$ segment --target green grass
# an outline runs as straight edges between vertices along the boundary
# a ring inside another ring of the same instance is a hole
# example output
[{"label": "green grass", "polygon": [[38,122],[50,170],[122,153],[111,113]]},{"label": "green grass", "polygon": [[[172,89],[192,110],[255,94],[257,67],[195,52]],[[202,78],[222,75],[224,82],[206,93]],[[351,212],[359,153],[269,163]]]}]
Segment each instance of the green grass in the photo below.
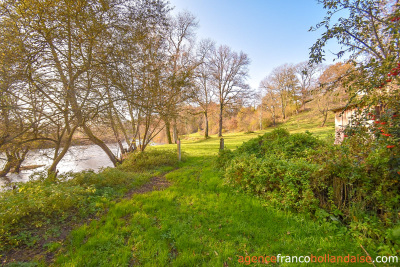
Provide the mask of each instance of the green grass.
[{"label": "green grass", "polygon": [[[231,148],[235,148],[241,144],[242,142],[263,134],[272,130],[279,127],[285,128],[292,133],[303,133],[307,131],[312,133],[322,139],[328,140],[330,142],[334,143],[335,127],[335,116],[333,112],[329,112],[328,115],[327,120],[324,127],[321,127],[322,121],[322,115],[316,110],[307,110],[296,115],[288,118],[284,123],[279,123],[274,127],[269,127],[261,131],[257,131],[253,133],[230,133],[224,134],[224,138],[227,138],[233,141],[227,144]],[[184,136],[184,140],[191,141],[205,142],[210,140],[205,140],[201,131],[196,133]],[[217,138],[217,135],[211,135],[211,138]]]},{"label": "green grass", "polygon": [[[168,171],[166,177],[171,183],[170,187],[162,191],[154,191],[143,194],[135,194],[129,199],[119,197],[115,194],[116,201],[107,200],[103,208],[106,212],[98,218],[90,221],[73,230],[63,242],[49,242],[43,246],[50,253],[56,253],[52,265],[59,266],[222,266],[240,266],[238,260],[240,256],[274,256],[278,254],[294,256],[321,255],[364,255],[358,244],[342,233],[331,223],[315,222],[309,216],[276,210],[270,207],[261,199],[225,185],[215,164],[219,146],[219,138],[215,136],[205,139],[197,133],[183,137],[182,146],[184,162],[179,163],[179,168],[153,166],[156,171],[152,171],[152,164],[137,158],[146,169],[145,173],[138,173],[138,177],[145,176],[137,181],[123,179],[126,188],[135,188],[149,179],[148,173],[159,175]],[[309,118],[316,115],[304,112],[289,120],[281,126],[293,132],[303,132],[307,130],[323,138],[333,135],[332,117],[328,123],[328,127],[321,128],[318,121]],[[256,133],[231,133],[224,135],[226,149],[234,149],[246,141],[273,129],[273,127]],[[156,151],[175,149],[176,145],[164,145],[151,148]],[[132,171],[128,161],[118,168],[119,172]],[[36,261],[41,265],[47,264],[40,256]],[[295,266],[296,264],[281,263],[273,265],[282,266]],[[164,156],[163,160],[169,161],[168,156]],[[116,177],[109,181],[118,181]]]},{"label": "green grass", "polygon": [[292,133],[299,133],[307,131],[314,133],[315,135],[333,142],[334,141],[335,125],[334,118],[335,116],[333,112],[329,112],[327,120],[324,127],[319,127],[322,123],[322,119],[321,114],[314,110],[303,112],[293,117],[289,118],[287,122],[283,124],[283,127],[287,129]]},{"label": "green grass", "polygon": [[[180,164],[180,168],[167,174],[166,178],[173,184],[164,191],[157,191],[132,197],[113,204],[105,216],[73,231],[55,261],[56,265],[71,266],[127,266],[131,265],[150,266],[225,266],[235,266],[244,265],[238,263],[239,256],[288,255],[292,256],[329,254],[334,255],[364,255],[358,245],[349,238],[336,231],[332,224],[315,222],[306,216],[272,209],[260,199],[243,193],[225,185],[214,163],[218,152],[219,139],[215,137],[205,140],[193,135],[181,143],[186,156],[186,161]],[[251,134],[236,133],[224,136],[226,147],[233,148],[263,132]],[[161,150],[171,148],[175,145],[164,145],[152,149]],[[279,266],[296,266],[288,263],[280,263]],[[331,266],[328,264],[319,266]]]}]

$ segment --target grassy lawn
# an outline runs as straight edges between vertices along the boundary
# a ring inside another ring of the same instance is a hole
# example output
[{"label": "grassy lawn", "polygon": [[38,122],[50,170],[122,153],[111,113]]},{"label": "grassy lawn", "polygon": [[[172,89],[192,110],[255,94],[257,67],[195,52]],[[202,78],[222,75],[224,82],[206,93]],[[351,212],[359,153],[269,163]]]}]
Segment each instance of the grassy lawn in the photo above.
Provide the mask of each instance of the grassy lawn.
[{"label": "grassy lawn", "polygon": [[[240,256],[271,256],[279,254],[294,256],[309,255],[351,255],[364,254],[356,243],[332,229],[331,225],[317,223],[306,217],[272,209],[256,197],[247,195],[225,185],[214,163],[218,152],[219,139],[215,137],[205,140],[192,136],[182,143],[182,149],[185,153],[185,161],[180,164],[179,168],[168,173],[165,178],[173,185],[162,191],[154,191],[144,194],[135,194],[130,198],[112,204],[104,217],[82,226],[72,232],[55,260],[55,265],[74,266],[127,266],[131,265],[156,266],[239,266],[238,260]],[[249,134],[231,134],[224,136],[226,147],[234,148],[262,132]],[[170,149],[174,145],[163,145],[153,149]],[[296,264],[276,263],[277,266],[296,266]]]},{"label": "grassy lawn", "polygon": [[[7,252],[6,261],[0,256],[4,263],[14,262],[8,266],[181,266],[240,266],[249,263],[249,256],[305,256],[326,254],[340,256],[364,254],[356,242],[338,230],[332,223],[316,222],[306,215],[273,209],[262,199],[226,185],[215,163],[218,155],[219,139],[216,135],[206,140],[197,133],[182,138],[183,161],[176,166],[173,162],[176,145],[164,145],[151,148],[158,157],[138,155],[117,168],[109,168],[100,174],[82,173],[64,184],[34,182],[24,185],[4,200],[21,207],[30,203],[29,214],[35,214],[37,222],[24,226],[25,217],[18,217],[20,221],[14,226],[25,230],[6,240],[15,243],[24,238],[25,245],[15,247],[15,251]],[[304,112],[289,120],[282,126],[293,132],[311,131],[322,138],[333,137],[332,117],[328,122],[328,126],[321,128],[318,120],[314,120],[315,114]],[[224,135],[226,149],[234,149],[250,139],[273,129],[252,133],[232,133]],[[152,190],[152,181],[161,181],[164,190]],[[279,263],[271,263],[276,266],[295,266],[300,263]],[[28,228],[37,224],[45,224],[36,230]],[[48,216],[45,208],[36,208],[37,205],[48,205]],[[55,193],[64,195],[63,200],[54,197]],[[63,215],[59,220],[54,214]],[[332,266],[328,263],[319,266]]]}]

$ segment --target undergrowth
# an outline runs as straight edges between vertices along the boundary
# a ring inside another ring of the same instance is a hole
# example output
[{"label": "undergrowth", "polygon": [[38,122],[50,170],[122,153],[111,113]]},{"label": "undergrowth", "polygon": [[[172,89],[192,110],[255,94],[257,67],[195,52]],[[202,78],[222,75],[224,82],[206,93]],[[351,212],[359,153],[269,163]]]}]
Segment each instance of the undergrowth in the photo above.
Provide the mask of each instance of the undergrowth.
[{"label": "undergrowth", "polygon": [[226,183],[235,186],[239,186],[243,191],[260,196],[271,206],[281,209],[311,214],[321,221],[327,221],[346,229],[358,242],[382,253],[395,254],[400,250],[398,233],[400,210],[400,190],[399,185],[400,175],[392,171],[386,155],[387,151],[386,147],[373,149],[367,143],[360,148],[360,144],[349,141],[340,146],[331,145],[318,139],[309,133],[302,133],[291,134],[283,129],[277,129],[271,132],[250,140],[234,151],[222,151],[217,162],[218,166],[223,170]]},{"label": "undergrowth", "polygon": [[0,195],[0,257],[9,250],[24,247],[32,248],[48,238],[49,230],[59,225],[79,223],[83,219],[103,212],[110,204],[114,200],[123,196],[127,191],[143,184],[153,176],[163,173],[177,166],[177,160],[176,153],[169,151],[151,151],[131,154],[124,163],[116,168],[108,168],[98,173],[91,171],[61,175],[55,179],[48,179],[43,175],[25,183],[15,183],[12,190],[3,191]]}]

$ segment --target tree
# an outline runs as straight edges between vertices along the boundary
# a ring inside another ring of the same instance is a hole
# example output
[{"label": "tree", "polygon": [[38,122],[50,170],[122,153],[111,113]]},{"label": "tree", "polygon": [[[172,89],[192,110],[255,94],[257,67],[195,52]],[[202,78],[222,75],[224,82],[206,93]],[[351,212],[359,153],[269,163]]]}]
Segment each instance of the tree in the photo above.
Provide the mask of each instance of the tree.
[{"label": "tree", "polygon": [[310,99],[312,89],[315,88],[315,87],[317,83],[317,79],[316,75],[317,75],[320,68],[321,67],[317,64],[310,64],[310,63],[306,61],[304,62],[299,63],[295,66],[296,70],[296,74],[298,78],[299,84],[299,92],[302,109],[305,110],[306,106],[306,104]]},{"label": "tree", "polygon": [[[96,49],[107,36],[107,24],[102,17],[108,17],[109,23],[113,20],[115,8],[112,3],[107,7],[99,8],[99,3],[91,1],[83,3],[71,3],[63,1],[17,2],[6,1],[2,6],[14,21],[15,26],[24,37],[24,47],[31,53],[35,55],[37,59],[29,65],[29,74],[30,80],[47,99],[54,102],[54,94],[64,95],[64,101],[53,104],[59,107],[60,111],[64,111],[66,123],[71,124],[70,117],[75,116],[77,125],[83,129],[90,139],[104,150],[114,164],[118,163],[117,159],[106,145],[94,135],[87,123],[88,118],[86,110],[91,110],[83,107],[90,95],[92,78],[90,70],[97,63],[93,60]],[[62,151],[56,158],[49,172],[55,172],[55,167],[69,148],[69,141]],[[73,133],[70,126],[66,127],[71,141]],[[39,84],[38,80],[51,86],[51,91],[46,87]],[[20,6],[25,7],[20,10]]]},{"label": "tree", "polygon": [[248,75],[248,67],[250,63],[250,60],[246,54],[242,52],[239,53],[232,51],[230,47],[221,44],[213,53],[210,63],[210,68],[212,76],[212,82],[219,105],[219,127],[218,136],[222,136],[223,122],[223,113],[226,106],[232,104],[237,100],[244,97],[250,87],[245,82]]},{"label": "tree", "polygon": [[[326,29],[322,35],[311,48],[310,57],[312,62],[319,63],[323,61],[325,57],[325,52],[324,48],[329,40],[335,40],[340,44],[342,49],[334,54],[339,58],[345,56],[349,56],[349,62],[354,65],[353,71],[346,78],[346,83],[352,83],[351,89],[354,94],[361,93],[365,95],[364,99],[372,97],[374,91],[381,89],[382,85],[386,83],[387,75],[392,69],[397,68],[397,64],[400,60],[399,37],[399,31],[398,31],[400,12],[398,1],[388,1],[384,0],[376,1],[342,0],[319,0],[318,2],[327,10],[327,14],[323,21],[310,29],[311,31],[315,31],[319,29]],[[367,92],[371,92],[371,94],[365,94]]]},{"label": "tree", "polygon": [[[131,36],[131,42],[142,40],[153,33],[149,31],[143,31],[142,24],[151,25],[145,29],[161,27],[167,11],[165,2],[148,0],[138,1],[121,1],[117,0],[101,1],[94,0],[88,1],[71,1],[67,0],[57,1],[12,1],[6,0],[1,3],[0,8],[1,23],[7,22],[14,31],[27,58],[26,67],[26,76],[30,86],[35,89],[35,93],[46,106],[42,113],[57,132],[56,148],[53,163],[48,172],[54,173],[58,163],[69,149],[74,133],[78,128],[82,130],[94,144],[99,145],[115,165],[120,161],[103,141],[92,130],[95,121],[104,116],[104,110],[113,111],[112,115],[118,114],[109,103],[114,100],[104,96],[106,91],[103,81],[99,74],[98,70],[108,65],[104,60],[109,60],[114,48],[122,46],[122,42],[127,41],[123,36]],[[106,94],[111,97],[119,94]]]},{"label": "tree", "polygon": [[[108,109],[106,116],[117,140],[120,144],[121,151],[134,151],[138,147],[142,152],[161,129],[160,122],[160,111],[165,100],[162,87],[166,87],[167,76],[165,71],[167,59],[167,36],[169,28],[169,24],[166,14],[170,11],[161,1],[149,7],[139,5],[135,7],[136,11],[126,18],[114,33],[113,40],[117,40],[112,47],[111,51],[104,60],[104,64],[100,65],[97,71],[103,87],[106,91],[103,105]],[[119,135],[123,136],[128,145],[128,149],[123,149]]]},{"label": "tree", "polygon": [[327,67],[318,79],[319,86],[314,90],[314,98],[316,101],[319,112],[323,115],[323,120],[321,126],[322,128],[325,124],[327,119],[328,113],[334,106],[340,105],[344,105],[348,99],[343,86],[343,80],[346,75],[350,69],[351,65],[341,63],[337,63],[337,64]]},{"label": "tree", "polygon": [[266,110],[271,113],[273,127],[274,126],[276,125],[276,121],[278,109],[280,106],[279,95],[279,91],[274,83],[274,80],[272,76],[270,76],[263,79],[260,84],[260,88],[262,88],[266,90],[265,94],[262,98],[262,100],[261,107],[265,107]]},{"label": "tree", "polygon": [[176,143],[178,137],[176,121],[181,110],[181,105],[190,98],[190,90],[195,69],[198,65],[193,55],[193,51],[195,39],[195,30],[198,26],[198,23],[194,15],[188,12],[181,12],[170,19],[170,27],[167,33],[167,59],[164,70],[168,78],[163,89],[164,100],[162,106],[159,111],[165,123],[165,127],[168,140],[168,143],[172,143],[170,128],[171,121],[173,121],[174,137]]},{"label": "tree", "polygon": [[297,105],[297,99],[298,79],[296,75],[296,69],[293,65],[285,64],[280,66],[273,69],[271,73],[268,77],[264,79],[265,82],[263,86],[269,88],[270,92],[271,90],[279,96],[281,110],[282,114],[282,118],[285,120],[287,115],[286,110],[289,104],[293,103]]},{"label": "tree", "polygon": [[210,57],[214,50],[215,50],[215,46],[213,42],[209,40],[204,40],[200,42],[198,50],[198,57],[199,65],[196,70],[195,75],[195,86],[193,87],[195,91],[193,94],[193,101],[200,106],[204,115],[204,123],[205,125],[204,130],[204,134],[205,138],[209,138],[209,107],[211,103],[213,96],[213,92],[211,82]]},{"label": "tree", "polygon": [[[324,61],[326,43],[331,40],[336,40],[341,46],[341,50],[336,53],[338,58],[348,56],[347,62],[352,65],[352,69],[343,78],[343,84],[350,95],[349,102],[361,103],[366,108],[363,112],[362,120],[366,120],[371,107],[383,106],[387,113],[386,124],[392,124],[391,134],[393,137],[387,139],[387,145],[396,147],[400,138],[399,125],[392,121],[392,116],[396,116],[400,111],[399,85],[400,63],[400,34],[399,30],[400,20],[400,1],[382,0],[377,1],[341,0],[319,0],[327,10],[327,14],[324,20],[309,30],[325,29],[323,33],[311,48],[310,57],[312,62],[318,63]],[[391,161],[398,166],[400,159],[393,157]],[[377,129],[369,129],[373,131]]]},{"label": "tree", "polygon": [[10,171],[19,173],[20,167],[28,152],[35,144],[43,130],[43,121],[40,115],[43,114],[43,106],[41,102],[36,99],[37,95],[28,82],[25,72],[25,68],[27,60],[27,55],[21,45],[21,40],[18,34],[12,26],[12,21],[8,19],[3,19],[0,24],[2,35],[0,39],[0,132],[0,152],[4,153],[6,157],[6,163],[0,171],[0,177],[7,175]]}]

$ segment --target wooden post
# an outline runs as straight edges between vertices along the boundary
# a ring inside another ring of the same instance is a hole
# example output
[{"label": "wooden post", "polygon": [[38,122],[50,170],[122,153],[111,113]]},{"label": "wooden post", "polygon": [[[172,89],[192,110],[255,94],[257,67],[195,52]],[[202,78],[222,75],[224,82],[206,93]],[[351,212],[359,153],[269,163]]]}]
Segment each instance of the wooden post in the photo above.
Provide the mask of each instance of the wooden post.
[{"label": "wooden post", "polygon": [[222,137],[220,140],[220,148],[218,149],[223,150],[224,150],[224,140]]},{"label": "wooden post", "polygon": [[178,161],[181,161],[181,141],[179,138],[177,141],[177,147],[178,157]]}]

